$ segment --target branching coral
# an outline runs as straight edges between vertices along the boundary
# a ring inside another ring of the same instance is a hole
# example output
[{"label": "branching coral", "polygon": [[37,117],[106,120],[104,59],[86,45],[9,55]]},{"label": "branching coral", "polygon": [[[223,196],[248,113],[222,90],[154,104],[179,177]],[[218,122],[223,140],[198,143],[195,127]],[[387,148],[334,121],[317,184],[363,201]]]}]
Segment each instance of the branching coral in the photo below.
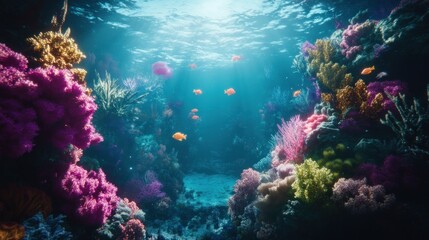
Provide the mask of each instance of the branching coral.
[{"label": "branching coral", "polygon": [[358,180],[340,178],[335,184],[333,188],[333,194],[332,199],[337,202],[344,204],[344,207],[350,211],[354,214],[364,214],[388,208],[392,206],[395,201],[395,196],[392,194],[386,194],[383,185],[371,186],[366,185],[366,179]]},{"label": "branching coral", "polygon": [[316,75],[321,82],[323,86],[327,88],[332,91],[342,88],[352,83],[353,79],[351,74],[347,72],[347,68],[345,65],[341,65],[337,63],[329,62],[328,63],[324,63],[320,64],[320,66],[319,70]]},{"label": "branching coral", "polygon": [[117,188],[112,184],[107,181],[104,173],[100,168],[98,172],[92,171],[88,172],[79,166],[72,164],[64,175],[60,180],[59,187],[60,194],[65,198],[64,202],[70,214],[72,214],[83,223],[87,225],[93,225],[98,226],[103,224],[112,213],[116,206],[119,199],[116,195]]},{"label": "branching coral", "polygon": [[312,75],[316,75],[317,72],[319,72],[320,67],[323,62],[325,64],[331,62],[335,52],[334,46],[332,44],[329,40],[326,40],[318,39],[315,44],[315,48],[307,48],[308,58],[308,72]]},{"label": "branching coral", "polygon": [[24,226],[19,225],[14,223],[9,223],[0,223],[0,239],[9,240],[16,240],[23,239],[25,235],[25,231]]},{"label": "branching coral", "polygon": [[36,52],[39,53],[40,57],[36,58],[36,61],[44,67],[50,66],[54,66],[62,69],[66,68],[71,69],[75,63],[79,63],[85,56],[79,49],[73,38],[70,38],[70,28],[65,33],[49,31],[39,33],[39,35],[29,38],[28,41]]},{"label": "branching coral", "polygon": [[[425,109],[421,106],[419,102],[414,98],[413,104],[409,105],[406,100],[404,94],[399,94],[399,96],[392,96],[387,94],[390,99],[394,104],[399,114],[399,116],[389,111],[385,116],[385,118],[380,120],[382,124],[389,126],[400,139],[403,145],[408,147],[412,154],[422,154],[425,156],[429,156],[429,137],[428,133],[429,125],[429,106]],[[427,92],[428,104],[429,102],[429,85],[427,85]]]},{"label": "branching coral", "polygon": [[108,115],[112,114],[117,116],[121,116],[126,113],[130,106],[142,101],[146,95],[138,92],[137,90],[131,88],[121,87],[118,83],[116,79],[111,78],[110,74],[106,72],[106,76],[103,80],[98,73],[97,78],[99,79],[94,84],[94,92],[96,96],[96,100],[100,106],[101,110],[105,112]]},{"label": "branching coral", "polygon": [[326,168],[322,167],[322,168],[314,161],[310,159],[306,159],[303,164],[296,166],[296,179],[292,186],[292,187],[295,192],[295,197],[303,201],[308,203],[312,203],[322,201],[326,198],[329,191],[333,183],[333,176],[330,170]]},{"label": "branching coral", "polygon": [[234,187],[234,195],[228,200],[228,204],[229,208],[228,211],[231,216],[233,220],[237,220],[239,216],[243,214],[245,207],[253,201],[256,197],[256,189],[260,182],[260,176],[258,172],[250,168],[243,171],[241,175],[241,179],[237,181]]},{"label": "branching coral", "polygon": [[367,52],[371,53],[373,49],[374,41],[376,37],[374,36],[376,32],[375,30],[376,22],[368,20],[367,21],[350,25],[343,31],[342,40],[340,46],[342,49],[342,53],[346,58],[351,60],[355,59],[358,54],[362,52],[367,54]]}]

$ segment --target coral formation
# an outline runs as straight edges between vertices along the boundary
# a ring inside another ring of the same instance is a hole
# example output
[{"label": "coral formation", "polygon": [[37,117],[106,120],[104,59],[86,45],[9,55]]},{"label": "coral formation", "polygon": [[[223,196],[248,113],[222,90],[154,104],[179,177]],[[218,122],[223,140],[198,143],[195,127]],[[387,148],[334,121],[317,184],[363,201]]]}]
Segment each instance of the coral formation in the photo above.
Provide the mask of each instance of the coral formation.
[{"label": "coral formation", "polygon": [[119,199],[116,195],[117,188],[112,184],[106,181],[106,177],[103,171],[99,168],[98,172],[92,171],[88,172],[81,167],[71,163],[67,171],[61,179],[59,189],[60,193],[65,199],[63,204],[69,214],[73,215],[83,223],[89,225],[99,226],[106,222],[107,218],[111,215],[116,206]]},{"label": "coral formation", "polygon": [[260,182],[260,177],[258,172],[250,168],[242,171],[241,178],[234,186],[234,195],[228,199],[228,207],[229,205],[228,211],[231,216],[234,220],[237,220],[238,216],[242,215],[246,206],[256,199],[256,190]]},{"label": "coral formation", "polygon": [[25,235],[25,231],[24,226],[19,225],[15,223],[0,223],[0,239],[9,240],[18,240],[23,239]]},{"label": "coral formation", "polygon": [[0,155],[5,155],[12,158],[16,158],[34,149],[36,135],[41,140],[49,142],[59,149],[63,149],[70,144],[82,149],[88,148],[92,144],[102,141],[102,137],[97,133],[91,122],[93,114],[97,108],[94,99],[85,93],[86,89],[73,80],[73,76],[69,70],[60,70],[54,67],[30,69],[25,68],[27,63],[23,56],[15,53],[2,44],[0,56],[7,62],[0,62],[0,103],[5,110],[1,112],[0,119],[4,124],[0,125],[0,135],[12,137],[7,142],[1,139]]},{"label": "coral formation", "polygon": [[315,76],[317,72],[319,72],[320,67],[322,64],[326,64],[332,61],[333,58],[335,54],[335,50],[333,44],[328,40],[326,40],[318,39],[315,44],[315,49],[313,48],[308,48],[307,51],[309,55],[308,59],[307,60],[309,64],[308,65],[308,70],[311,75]]},{"label": "coral formation", "polygon": [[40,56],[35,59],[42,67],[54,66],[61,69],[71,69],[75,63],[79,63],[85,56],[79,49],[77,45],[73,39],[69,37],[70,33],[70,28],[64,34],[60,32],[55,32],[51,31],[38,33],[39,35],[29,38],[28,41],[34,49]]},{"label": "coral formation", "polygon": [[338,63],[329,62],[327,63],[321,63],[319,69],[319,70],[316,74],[322,85],[323,86],[333,92],[334,92],[338,89],[343,88],[351,84],[353,80],[351,73],[347,73],[347,68],[345,65],[341,65]]},{"label": "coral formation", "polygon": [[45,220],[44,216],[40,213],[38,213],[23,222],[25,229],[25,235],[24,239],[27,240],[36,239],[59,240],[68,240],[73,238],[72,234],[66,230],[63,226],[66,216],[62,215],[59,215],[55,217],[52,215],[47,216]]},{"label": "coral formation", "polygon": [[291,185],[295,193],[295,197],[307,203],[313,203],[325,200],[333,183],[334,179],[332,174],[330,170],[326,168],[322,167],[322,169],[316,162],[311,159],[306,159],[304,162],[296,167],[296,181]]},{"label": "coral formation", "polygon": [[345,205],[343,206],[354,214],[364,214],[376,211],[385,209],[390,207],[394,204],[395,200],[395,196],[392,194],[386,194],[383,185],[369,186],[366,183],[366,179],[357,180],[340,178],[335,184],[333,188],[333,194],[332,199],[337,202]]}]

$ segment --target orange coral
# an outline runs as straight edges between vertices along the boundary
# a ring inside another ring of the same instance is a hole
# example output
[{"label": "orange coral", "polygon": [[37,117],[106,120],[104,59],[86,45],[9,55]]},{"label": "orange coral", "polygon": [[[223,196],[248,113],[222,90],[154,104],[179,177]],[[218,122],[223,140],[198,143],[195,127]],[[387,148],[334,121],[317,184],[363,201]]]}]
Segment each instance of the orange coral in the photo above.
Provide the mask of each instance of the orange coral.
[{"label": "orange coral", "polygon": [[1,220],[12,221],[20,221],[24,219],[28,218],[34,215],[40,211],[45,217],[52,212],[52,206],[50,198],[46,194],[40,190],[33,188],[29,187],[12,185],[8,185],[0,188],[0,204],[4,206],[0,210],[0,216]]},{"label": "orange coral", "polygon": [[23,239],[25,235],[25,231],[24,226],[19,225],[15,223],[0,223],[0,239],[3,240],[19,240]]}]

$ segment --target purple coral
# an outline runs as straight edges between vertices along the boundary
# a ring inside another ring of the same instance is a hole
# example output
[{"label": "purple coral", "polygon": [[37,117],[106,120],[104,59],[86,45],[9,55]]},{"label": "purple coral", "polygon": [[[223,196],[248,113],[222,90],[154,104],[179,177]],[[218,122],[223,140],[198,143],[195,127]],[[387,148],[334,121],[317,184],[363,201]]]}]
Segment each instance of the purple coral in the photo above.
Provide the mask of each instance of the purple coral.
[{"label": "purple coral", "polygon": [[99,168],[98,172],[92,171],[89,172],[79,166],[73,164],[69,166],[67,171],[61,180],[60,185],[60,193],[65,199],[65,203],[70,214],[72,214],[83,223],[87,225],[94,225],[99,226],[106,222],[107,219],[115,209],[119,199],[116,194],[117,188],[111,183],[107,182],[106,177],[103,171]]},{"label": "purple coral", "polygon": [[259,185],[260,181],[260,176],[258,172],[250,168],[245,170],[241,174],[241,179],[237,181],[234,187],[234,194],[228,201],[229,208],[229,212],[233,219],[235,219],[239,216],[243,214],[246,206],[253,201],[256,197],[256,190]]},{"label": "purple coral", "polygon": [[333,194],[332,199],[337,202],[344,204],[344,207],[350,211],[354,214],[364,214],[388,208],[392,206],[395,201],[395,196],[392,194],[388,194],[386,195],[384,187],[381,185],[374,186],[370,186],[366,184],[366,179],[357,180],[340,178],[335,184],[333,188]]},{"label": "purple coral", "polygon": [[359,167],[359,171],[360,175],[366,177],[369,183],[375,185],[382,185],[389,191],[396,192],[394,193],[405,191],[408,193],[416,192],[419,187],[417,183],[419,182],[418,177],[418,172],[416,168],[408,160],[394,155],[390,155],[384,160],[383,165],[379,167],[374,164],[369,163],[363,164]]},{"label": "purple coral", "polygon": [[310,56],[309,55],[309,51],[311,50],[315,50],[316,48],[316,46],[312,44],[308,41],[305,41],[301,46],[301,53],[306,57]]},{"label": "purple coral", "polygon": [[342,49],[342,54],[348,59],[354,59],[357,54],[363,50],[362,42],[364,38],[368,37],[371,33],[374,27],[375,23],[371,21],[365,21],[367,22],[349,25],[343,32],[342,39],[340,46]]},{"label": "purple coral", "polygon": [[162,191],[163,185],[158,179],[156,175],[153,171],[149,170],[145,172],[145,177],[144,181],[140,179],[136,178],[129,180],[125,185],[125,190],[124,195],[125,195],[132,200],[138,202],[144,201],[145,202],[152,202],[160,199],[166,196],[166,193]]},{"label": "purple coral", "polygon": [[0,44],[0,106],[0,123],[0,139],[7,139],[7,143],[0,144],[0,156],[6,156],[12,158],[16,158],[27,152],[31,151],[35,143],[36,136],[42,142],[47,142],[62,150],[70,144],[82,149],[88,148],[92,144],[102,141],[102,137],[97,133],[91,122],[93,114],[97,108],[93,98],[86,94],[86,89],[73,80],[73,75],[68,69],[60,70],[53,67],[32,69],[27,69],[27,58],[7,48],[4,44]]},{"label": "purple coral", "polygon": [[384,82],[376,81],[378,82],[373,82],[369,83],[367,87],[368,97],[367,102],[370,106],[372,102],[378,93],[380,93],[383,95],[383,99],[382,106],[384,111],[382,112],[384,113],[388,111],[392,112],[396,110],[395,104],[393,103],[387,95],[388,94],[392,96],[398,96],[400,92],[401,93],[404,93],[406,90],[406,86],[403,82],[399,81],[382,81]]}]

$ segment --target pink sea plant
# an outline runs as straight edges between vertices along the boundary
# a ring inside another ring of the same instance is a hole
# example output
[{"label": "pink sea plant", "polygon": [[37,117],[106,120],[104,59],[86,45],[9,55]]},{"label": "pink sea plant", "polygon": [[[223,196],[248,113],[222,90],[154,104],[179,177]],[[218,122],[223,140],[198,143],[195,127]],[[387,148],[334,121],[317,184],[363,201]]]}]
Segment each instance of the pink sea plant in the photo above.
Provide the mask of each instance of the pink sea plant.
[{"label": "pink sea plant", "polygon": [[284,162],[299,163],[303,161],[304,154],[306,133],[304,131],[304,121],[302,121],[298,115],[293,117],[286,123],[282,118],[282,124],[278,126],[279,131],[277,135],[276,147],[271,154],[272,156],[272,166],[275,167]]},{"label": "pink sea plant", "polygon": [[166,62],[159,61],[152,64],[152,72],[156,75],[163,76],[161,77],[167,78],[171,77],[173,72],[172,68],[169,67]]},{"label": "pink sea plant", "polygon": [[256,190],[259,185],[261,179],[259,174],[260,173],[250,168],[245,170],[241,174],[241,179],[237,181],[234,187],[234,195],[228,199],[229,212],[232,217],[235,218],[243,214],[244,212],[244,208],[253,201],[256,197]]}]

